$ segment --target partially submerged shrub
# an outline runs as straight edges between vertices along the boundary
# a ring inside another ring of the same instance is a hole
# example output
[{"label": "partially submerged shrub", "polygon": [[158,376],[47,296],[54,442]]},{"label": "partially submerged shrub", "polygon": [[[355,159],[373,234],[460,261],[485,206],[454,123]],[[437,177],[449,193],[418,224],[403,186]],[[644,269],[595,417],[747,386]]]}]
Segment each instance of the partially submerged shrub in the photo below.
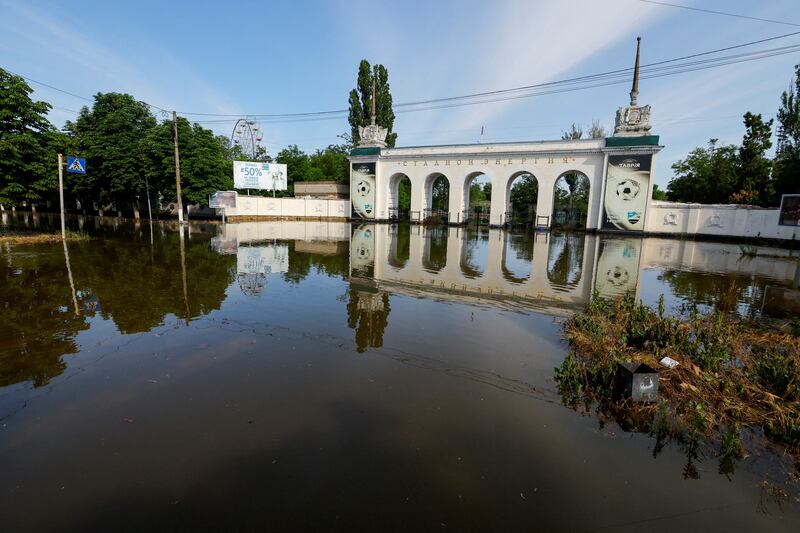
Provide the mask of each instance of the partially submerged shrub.
[{"label": "partially submerged shrub", "polygon": [[[630,296],[614,301],[601,299],[595,295],[585,312],[576,314],[566,322],[565,332],[573,350],[556,371],[555,378],[566,401],[572,406],[596,404],[598,410],[612,416],[624,427],[635,419],[639,428],[653,433],[661,444],[665,435],[677,439],[695,455],[698,442],[702,440],[716,444],[718,454],[729,459],[743,454],[742,431],[750,428],[788,446],[795,456],[800,457],[800,338],[775,328],[737,317],[719,309],[709,314],[691,313],[688,317],[680,319],[666,315],[662,296],[657,309],[650,308]],[[614,373],[618,362],[631,361],[658,368],[658,361],[666,355],[681,363],[673,370],[662,369],[660,391],[663,401],[659,406],[620,402],[614,395]],[[640,422],[647,416],[651,417],[647,423]]]}]

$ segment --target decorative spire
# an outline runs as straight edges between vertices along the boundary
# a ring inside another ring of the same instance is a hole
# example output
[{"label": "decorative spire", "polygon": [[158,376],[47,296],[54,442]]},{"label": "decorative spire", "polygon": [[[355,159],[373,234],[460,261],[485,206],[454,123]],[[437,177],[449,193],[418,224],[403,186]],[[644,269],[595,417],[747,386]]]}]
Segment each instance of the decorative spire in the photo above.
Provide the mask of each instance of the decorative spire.
[{"label": "decorative spire", "polygon": [[640,49],[641,37],[637,37],[637,48],[632,87],[630,93],[630,105],[625,107],[620,107],[617,111],[614,132],[614,136],[636,136],[649,135],[651,128],[650,120],[651,114],[651,105],[638,106],[638,87],[640,63]]},{"label": "decorative spire", "polygon": [[387,146],[385,140],[388,134],[388,129],[377,126],[376,121],[376,85],[375,78],[373,78],[372,89],[371,114],[371,123],[369,126],[359,127],[359,135],[360,139],[358,143],[359,147],[376,147],[383,148]]},{"label": "decorative spire", "polygon": [[633,80],[632,89],[630,93],[630,106],[638,106],[638,84],[639,78],[640,56],[640,45],[641,39],[640,35],[637,39],[637,46],[635,64]]}]

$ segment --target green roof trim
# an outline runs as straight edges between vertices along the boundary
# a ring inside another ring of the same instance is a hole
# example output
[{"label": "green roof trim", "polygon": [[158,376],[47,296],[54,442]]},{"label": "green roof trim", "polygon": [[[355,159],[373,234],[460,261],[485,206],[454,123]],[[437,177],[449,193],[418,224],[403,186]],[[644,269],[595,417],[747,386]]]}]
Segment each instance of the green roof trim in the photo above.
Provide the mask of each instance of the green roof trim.
[{"label": "green roof trim", "polygon": [[606,147],[624,147],[647,146],[659,146],[659,136],[655,135],[645,135],[647,136],[627,137],[610,137],[606,138]]},{"label": "green roof trim", "polygon": [[380,155],[381,151],[381,147],[358,147],[351,149],[350,154],[352,156],[375,156]]}]

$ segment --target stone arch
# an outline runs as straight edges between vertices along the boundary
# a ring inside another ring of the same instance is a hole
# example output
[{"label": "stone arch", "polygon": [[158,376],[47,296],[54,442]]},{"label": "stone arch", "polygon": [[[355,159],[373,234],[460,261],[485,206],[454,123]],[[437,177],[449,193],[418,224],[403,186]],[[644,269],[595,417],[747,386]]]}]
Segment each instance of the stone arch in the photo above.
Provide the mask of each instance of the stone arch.
[{"label": "stone arch", "polygon": [[552,205],[552,220],[551,227],[570,229],[583,229],[587,227],[591,194],[591,183],[588,177],[582,172],[575,170],[568,170],[559,175],[554,183]]},{"label": "stone arch", "polygon": [[[482,176],[486,178],[485,182],[491,184],[492,182],[491,178],[485,171],[474,171],[467,174],[463,182],[462,197],[463,213],[458,217],[458,221],[465,222],[470,219],[473,213],[472,205],[471,204],[470,192],[471,187],[476,180]],[[485,213],[481,212],[481,218],[485,218],[484,222],[488,223],[490,212],[490,208],[487,204]]]},{"label": "stone arch", "polygon": [[[413,192],[413,183],[408,175],[402,172],[397,172],[390,177],[389,184],[388,212],[389,218],[394,220],[401,219],[409,219],[411,195]],[[404,205],[401,201],[401,192],[404,182],[407,182],[408,198],[408,205]]]},{"label": "stone arch", "polygon": [[551,233],[548,251],[547,272],[548,279],[554,290],[561,292],[570,292],[579,285],[582,275],[585,250],[585,234],[572,232]]},{"label": "stone arch", "polygon": [[[536,225],[536,209],[538,201],[539,180],[533,172],[526,170],[516,172],[509,177],[505,189],[505,199],[506,213],[503,214],[502,223],[510,225],[515,224],[532,225]],[[523,182],[519,181],[520,179],[527,180],[530,184],[524,192],[525,197],[530,196],[524,206],[517,205],[516,210],[512,204],[512,192],[516,183],[523,187]]]},{"label": "stone arch", "polygon": [[[444,174],[440,172],[435,172],[430,174],[425,178],[424,187],[423,210],[423,219],[429,220],[433,219],[445,222],[449,222],[450,198],[450,191],[452,184],[451,180]],[[434,199],[435,190],[434,186],[443,179],[447,189],[442,194],[444,199],[441,205],[435,205],[436,201],[441,201],[441,198]]]}]

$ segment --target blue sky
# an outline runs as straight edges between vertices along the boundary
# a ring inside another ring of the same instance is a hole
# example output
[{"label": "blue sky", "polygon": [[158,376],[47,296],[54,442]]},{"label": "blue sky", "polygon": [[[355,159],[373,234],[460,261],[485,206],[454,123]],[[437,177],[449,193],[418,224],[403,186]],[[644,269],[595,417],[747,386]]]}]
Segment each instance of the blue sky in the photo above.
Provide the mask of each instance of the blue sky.
[{"label": "blue sky", "polygon": [[[642,35],[643,64],[797,31],[800,27],[733,18],[649,4],[638,0],[480,1],[386,1],[200,2],[16,1],[0,0],[0,67],[89,98],[96,92],[122,91],[153,104],[178,111],[235,114],[303,112],[346,108],[360,58],[387,65],[395,103],[515,87],[632,66],[636,35]],[[712,137],[738,144],[742,135],[741,115],[747,110],[774,117],[781,92],[788,87],[800,52],[753,62],[642,81],[639,102],[653,105],[653,131],[666,147],[658,159],[657,181],[663,188],[671,175],[670,164]],[[585,126],[597,118],[611,130],[616,108],[627,103],[628,84],[475,106],[398,114],[394,128],[399,134],[398,145],[476,142],[484,126],[483,142],[556,139],[574,122]],[[290,143],[309,151],[337,142],[337,134],[350,130],[345,119],[309,122],[263,123],[264,143],[272,155]],[[673,0],[680,4],[800,24],[798,0],[743,1]],[[59,127],[87,102],[35,84],[35,96],[55,105],[50,118]],[[217,133],[229,135],[233,123],[205,122]],[[760,48],[800,43],[800,35],[765,45]],[[212,120],[198,115],[186,115],[193,120]]]}]

